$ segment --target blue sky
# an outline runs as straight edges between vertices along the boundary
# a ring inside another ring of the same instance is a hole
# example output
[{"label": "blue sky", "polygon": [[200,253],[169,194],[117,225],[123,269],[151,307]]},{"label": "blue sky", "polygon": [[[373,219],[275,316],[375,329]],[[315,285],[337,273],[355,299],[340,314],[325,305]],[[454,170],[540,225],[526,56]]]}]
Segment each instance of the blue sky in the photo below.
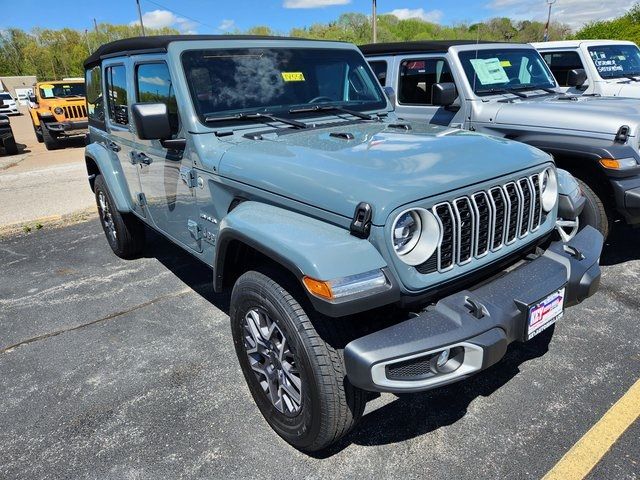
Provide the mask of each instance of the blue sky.
[{"label": "blue sky", "polygon": [[[186,33],[221,33],[247,28],[260,24],[268,25],[280,33],[287,33],[292,27],[309,25],[315,22],[326,22],[337,18],[341,13],[350,12],[370,13],[372,0],[140,0],[146,26],[173,26]],[[94,16],[98,22],[119,23],[130,23],[137,19],[135,0],[57,0],[50,2],[39,0],[21,0],[11,2],[5,1],[0,18],[0,28],[17,27],[29,30],[34,27],[59,28],[67,26],[78,29],[91,28]],[[394,13],[401,18],[416,17],[443,24],[450,24],[463,21],[472,22],[498,16],[508,16],[519,19],[546,20],[546,0],[378,0],[378,12],[383,13]],[[635,0],[555,0],[553,17],[576,28],[589,21],[610,18],[620,15],[633,4]]]}]

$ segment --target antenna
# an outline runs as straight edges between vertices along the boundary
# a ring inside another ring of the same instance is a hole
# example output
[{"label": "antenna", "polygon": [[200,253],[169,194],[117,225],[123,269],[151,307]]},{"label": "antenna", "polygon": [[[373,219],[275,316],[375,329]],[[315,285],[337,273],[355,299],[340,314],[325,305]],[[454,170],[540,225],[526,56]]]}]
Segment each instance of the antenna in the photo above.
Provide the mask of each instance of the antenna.
[{"label": "antenna", "polygon": [[136,0],[137,7],[139,18],[142,36],[146,36],[145,33],[144,24],[143,26],[143,21],[140,4],[140,0]]}]

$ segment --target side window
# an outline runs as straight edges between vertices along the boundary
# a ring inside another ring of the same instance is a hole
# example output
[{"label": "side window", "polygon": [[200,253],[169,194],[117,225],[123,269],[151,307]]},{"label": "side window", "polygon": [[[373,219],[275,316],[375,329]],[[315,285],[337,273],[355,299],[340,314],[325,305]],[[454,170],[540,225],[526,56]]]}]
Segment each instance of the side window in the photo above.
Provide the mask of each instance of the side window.
[{"label": "side window", "polygon": [[86,71],[85,77],[87,110],[89,122],[93,125],[98,126],[103,126],[105,117],[104,112],[104,103],[102,93],[102,75],[100,66],[96,66],[91,69]]},{"label": "side window", "polygon": [[164,103],[167,105],[172,132],[174,135],[178,133],[179,127],[179,120],[177,102],[168,67],[164,62],[155,63],[141,64],[137,66],[135,75],[136,95],[137,101],[143,103]]},{"label": "side window", "polygon": [[386,84],[387,70],[387,61],[371,61],[369,63],[376,77],[384,88]]},{"label": "side window", "polygon": [[400,66],[400,73],[398,99],[400,104],[415,105],[432,105],[432,86],[437,83],[453,82],[453,76],[445,59],[418,59],[404,60]]},{"label": "side window", "polygon": [[545,61],[558,82],[559,86],[564,87],[568,86],[567,81],[569,72],[574,69],[583,69],[584,67],[578,53],[573,51],[567,51],[565,52],[547,52],[542,54]]},{"label": "side window", "polygon": [[105,69],[108,113],[111,122],[117,125],[123,125],[125,126],[129,124],[128,106],[126,80],[126,70],[124,66],[118,66],[108,67]]}]

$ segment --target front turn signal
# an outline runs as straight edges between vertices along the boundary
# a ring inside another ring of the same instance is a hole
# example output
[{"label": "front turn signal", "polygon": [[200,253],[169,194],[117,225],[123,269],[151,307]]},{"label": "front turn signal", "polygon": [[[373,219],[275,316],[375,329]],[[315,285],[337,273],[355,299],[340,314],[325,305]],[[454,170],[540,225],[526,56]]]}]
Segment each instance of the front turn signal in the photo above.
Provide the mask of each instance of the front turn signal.
[{"label": "front turn signal", "polygon": [[604,158],[599,160],[600,164],[605,168],[613,170],[619,170],[636,167],[638,164],[634,158],[614,159]]},{"label": "front turn signal", "polygon": [[333,294],[330,286],[328,282],[319,281],[309,277],[303,277],[303,283],[310,293],[315,295],[329,300],[333,299]]}]

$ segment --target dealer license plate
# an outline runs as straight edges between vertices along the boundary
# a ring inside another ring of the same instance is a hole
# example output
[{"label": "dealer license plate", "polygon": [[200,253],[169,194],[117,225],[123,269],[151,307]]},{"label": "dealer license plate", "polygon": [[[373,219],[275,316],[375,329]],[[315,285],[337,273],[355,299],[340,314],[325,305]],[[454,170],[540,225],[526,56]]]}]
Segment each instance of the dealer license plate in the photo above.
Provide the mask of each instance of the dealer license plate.
[{"label": "dealer license plate", "polygon": [[548,296],[539,302],[529,307],[528,321],[527,326],[527,341],[550,326],[562,317],[564,310],[564,305],[565,287]]}]

